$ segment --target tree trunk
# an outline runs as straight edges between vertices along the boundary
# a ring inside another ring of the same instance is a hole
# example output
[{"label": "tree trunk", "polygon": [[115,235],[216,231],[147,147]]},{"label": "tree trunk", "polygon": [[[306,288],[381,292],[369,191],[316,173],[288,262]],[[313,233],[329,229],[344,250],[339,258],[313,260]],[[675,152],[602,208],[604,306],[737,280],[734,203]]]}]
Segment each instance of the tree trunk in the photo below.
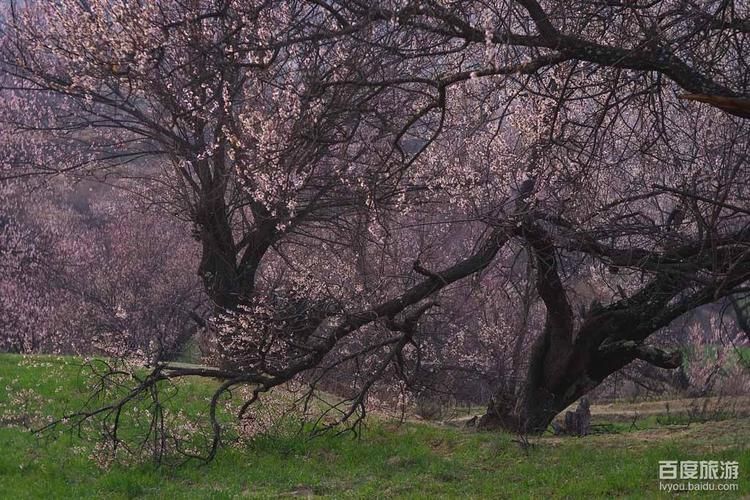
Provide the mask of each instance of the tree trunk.
[{"label": "tree trunk", "polygon": [[556,416],[579,398],[594,389],[608,377],[636,359],[641,359],[659,367],[673,369],[681,365],[680,351],[668,352],[642,344],[648,336],[669,323],[686,309],[710,301],[712,296],[707,290],[690,299],[681,307],[670,309],[665,307],[674,295],[683,289],[684,285],[667,274],[659,276],[633,296],[603,307],[592,305],[579,327],[575,329],[573,312],[558,273],[554,246],[542,228],[528,221],[522,232],[534,258],[537,290],[546,307],[546,319],[543,331],[532,347],[525,382],[519,387],[500,387],[492,396],[486,413],[477,425],[487,429],[502,428],[513,432],[537,434],[544,432]]},{"label": "tree trunk", "polygon": [[[204,288],[211,302],[216,315],[237,310],[240,306],[252,303],[255,290],[255,279],[262,259],[275,237],[275,222],[264,208],[258,206],[253,213],[257,224],[239,239],[235,238],[230,212],[225,203],[223,185],[213,186],[209,185],[195,209],[193,216],[196,228],[196,236],[202,245],[201,258],[198,273],[203,280]],[[225,369],[235,369],[235,356],[243,354],[234,352],[232,333],[225,333],[221,335],[209,324],[201,342],[203,354],[212,362]]]},{"label": "tree trunk", "polygon": [[[556,416],[581,396],[594,388],[602,381],[592,380],[581,357],[577,357],[576,365],[570,363],[573,357],[571,351],[553,353],[549,348],[549,340],[546,330],[533,346],[526,379],[522,386],[515,388],[501,387],[492,395],[486,414],[480,419],[479,427],[487,429],[501,429],[524,434],[539,434],[545,431]],[[559,359],[565,359],[569,362],[552,374],[550,359],[553,355]]]},{"label": "tree trunk", "polygon": [[[559,342],[555,345],[552,341],[557,332],[550,325],[548,309],[548,324],[532,348],[525,384],[514,393],[506,388],[499,388],[490,400],[487,411],[478,425],[488,429],[500,428],[514,432],[536,434],[543,433],[559,413],[603,382],[608,376],[620,370],[635,359],[640,359],[660,368],[673,369],[680,367],[682,362],[681,351],[668,352],[644,344],[639,340],[612,340],[626,338],[625,335],[639,332],[639,326],[636,320],[642,317],[643,311],[637,304],[627,311],[611,306],[606,309],[591,311],[577,332],[574,341],[567,344]],[[652,328],[659,323],[648,323]]]}]

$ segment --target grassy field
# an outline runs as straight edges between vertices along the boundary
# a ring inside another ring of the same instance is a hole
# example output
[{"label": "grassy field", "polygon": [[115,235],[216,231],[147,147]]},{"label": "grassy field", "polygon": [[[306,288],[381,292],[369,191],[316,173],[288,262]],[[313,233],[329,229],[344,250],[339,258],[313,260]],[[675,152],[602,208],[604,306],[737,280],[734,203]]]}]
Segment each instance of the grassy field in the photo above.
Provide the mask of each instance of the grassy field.
[{"label": "grassy field", "polygon": [[[46,409],[54,415],[76,407],[87,392],[87,378],[81,375],[75,358],[1,356],[0,366],[0,498],[263,498],[324,496],[370,498],[425,498],[448,497],[491,498],[519,497],[534,498],[670,497],[659,490],[658,467],[659,460],[739,460],[739,491],[720,495],[724,498],[750,497],[750,419],[746,417],[698,423],[660,424],[652,413],[634,424],[620,420],[604,427],[611,432],[582,438],[548,436],[531,439],[529,448],[520,446],[515,436],[496,433],[480,433],[449,426],[412,422],[401,424],[372,417],[360,439],[326,436],[313,439],[288,432],[261,438],[246,446],[223,449],[215,461],[205,465],[193,461],[178,467],[156,467],[151,463],[100,469],[88,458],[90,446],[69,432],[54,440],[41,439],[22,429],[18,410],[8,407],[18,402],[19,390],[28,399],[43,397]],[[189,409],[198,407],[210,390],[210,384],[194,382],[180,387],[180,404]],[[716,498],[719,492],[688,495]]]}]

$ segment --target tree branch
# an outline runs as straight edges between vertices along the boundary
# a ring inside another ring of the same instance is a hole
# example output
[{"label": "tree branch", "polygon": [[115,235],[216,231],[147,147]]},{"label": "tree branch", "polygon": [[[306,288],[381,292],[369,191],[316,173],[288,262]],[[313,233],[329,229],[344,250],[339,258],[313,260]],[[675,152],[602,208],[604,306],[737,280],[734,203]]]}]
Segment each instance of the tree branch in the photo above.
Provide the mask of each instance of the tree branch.
[{"label": "tree branch", "polygon": [[555,335],[553,340],[562,340],[568,343],[572,340],[572,336],[574,325],[574,315],[558,272],[554,244],[547,234],[538,224],[531,222],[525,222],[521,229],[522,235],[531,247],[537,270],[537,289],[547,309],[546,317],[548,324],[554,328]]},{"label": "tree branch", "polygon": [[671,351],[667,351],[632,340],[620,340],[601,343],[599,349],[600,352],[607,355],[624,356],[645,361],[652,365],[667,369],[675,369],[680,367],[682,363],[682,352],[678,350]]}]

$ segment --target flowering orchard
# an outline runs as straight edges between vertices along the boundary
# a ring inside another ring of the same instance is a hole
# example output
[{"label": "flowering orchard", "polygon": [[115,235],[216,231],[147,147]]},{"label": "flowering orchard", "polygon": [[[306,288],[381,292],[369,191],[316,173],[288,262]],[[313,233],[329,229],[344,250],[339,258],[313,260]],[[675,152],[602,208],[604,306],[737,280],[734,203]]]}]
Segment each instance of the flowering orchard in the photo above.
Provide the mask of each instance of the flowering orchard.
[{"label": "flowering orchard", "polygon": [[[241,387],[250,387],[237,415],[242,421],[266,391],[294,380],[312,387],[301,400],[308,405],[318,387],[334,388],[340,398],[320,425],[358,424],[377,393],[405,403],[410,394],[456,390],[457,383],[493,384],[486,394],[487,408],[479,426],[542,433],[560,411],[636,360],[664,369],[681,368],[684,345],[698,334],[662,336],[675,321],[710,304],[744,303],[750,269],[750,171],[746,156],[750,110],[746,54],[750,15],[746,8],[722,1],[636,3],[538,0],[231,1],[215,0],[134,2],[103,0],[43,2],[18,0],[4,6],[0,44],[2,149],[0,179],[14,190],[17,182],[100,182],[126,191],[132,200],[114,204],[108,244],[81,246],[103,262],[108,283],[77,273],[77,293],[122,296],[121,302],[105,302],[111,325],[86,341],[115,356],[132,350],[149,359],[153,370],[108,406],[72,415],[79,420],[120,414],[137,397],[159,398],[158,387],[176,378],[202,376],[222,380],[210,404],[211,457],[222,442],[222,423],[215,415],[224,395]],[[26,318],[14,319],[15,350],[29,342],[21,330],[70,303],[59,296],[23,298],[20,284],[45,271],[36,265],[18,273],[1,299],[34,303]],[[184,343],[190,321],[197,323],[206,366],[175,365],[163,354]],[[14,260],[47,263],[25,226],[4,231]],[[187,225],[196,246],[170,236],[179,223]],[[131,258],[159,270],[119,269]],[[739,307],[720,318],[747,325]],[[72,248],[55,254],[74,262],[86,261]],[[147,284],[145,297],[127,287],[130,279]],[[129,211],[127,202],[150,209],[149,217]],[[197,271],[204,296],[189,293]]]},{"label": "flowering orchard", "polygon": [[152,214],[143,214],[116,193],[107,192],[106,200],[92,199],[90,204],[68,203],[75,192],[65,188],[37,190],[30,196],[20,191],[17,183],[10,183],[3,194],[0,216],[5,220],[0,235],[0,251],[4,255],[0,309],[4,330],[0,345],[4,351],[89,354],[137,358],[146,363],[173,357],[197,328],[190,317],[206,305],[198,281],[190,271],[197,259],[192,245],[182,237],[178,229]]}]

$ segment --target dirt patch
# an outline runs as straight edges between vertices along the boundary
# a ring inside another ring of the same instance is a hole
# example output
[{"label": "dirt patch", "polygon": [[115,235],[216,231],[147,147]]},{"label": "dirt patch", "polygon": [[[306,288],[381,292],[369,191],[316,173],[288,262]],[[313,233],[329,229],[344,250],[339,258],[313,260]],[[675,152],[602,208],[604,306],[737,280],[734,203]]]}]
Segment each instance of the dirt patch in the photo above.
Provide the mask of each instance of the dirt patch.
[{"label": "dirt patch", "polygon": [[[676,426],[667,426],[606,435],[593,435],[583,438],[590,446],[612,448],[646,448],[658,442],[679,442],[681,446],[697,451],[714,451],[731,448],[750,449],[750,418],[733,419]],[[568,437],[547,436],[538,438],[540,444],[556,446],[571,440],[582,438]]]},{"label": "dirt patch", "polygon": [[604,404],[594,404],[591,408],[591,414],[599,420],[627,420],[637,416],[641,417],[658,415],[700,413],[722,412],[731,414],[735,416],[750,416],[750,396],[739,396],[735,397],[722,397],[688,398],[631,403],[619,402]]}]

